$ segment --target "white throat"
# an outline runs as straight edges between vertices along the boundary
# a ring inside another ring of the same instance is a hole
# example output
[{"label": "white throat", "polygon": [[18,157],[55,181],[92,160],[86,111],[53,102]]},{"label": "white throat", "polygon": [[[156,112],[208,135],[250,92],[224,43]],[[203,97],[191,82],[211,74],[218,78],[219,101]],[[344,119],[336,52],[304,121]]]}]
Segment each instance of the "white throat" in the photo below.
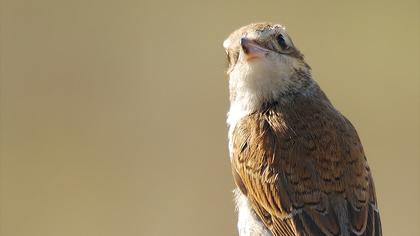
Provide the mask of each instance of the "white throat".
[{"label": "white throat", "polygon": [[229,150],[232,151],[231,136],[238,122],[244,117],[256,111],[265,103],[269,101],[279,101],[284,93],[294,87],[299,87],[300,82],[293,79],[295,68],[302,68],[302,64],[297,59],[289,57],[275,55],[245,63],[237,64],[230,73],[229,84],[231,104],[227,117],[227,123],[229,127]]}]

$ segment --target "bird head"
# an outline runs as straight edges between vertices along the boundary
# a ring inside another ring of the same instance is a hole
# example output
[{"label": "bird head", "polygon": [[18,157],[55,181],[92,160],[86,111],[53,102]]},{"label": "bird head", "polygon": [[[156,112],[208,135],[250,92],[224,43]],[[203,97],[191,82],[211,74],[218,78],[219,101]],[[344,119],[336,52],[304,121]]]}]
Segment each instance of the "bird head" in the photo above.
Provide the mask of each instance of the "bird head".
[{"label": "bird head", "polygon": [[231,100],[240,95],[241,92],[254,95],[255,99],[266,100],[271,100],[275,99],[283,93],[298,89],[303,82],[301,76],[295,76],[300,74],[305,75],[310,75],[310,68],[304,60],[302,53],[296,48],[286,30],[282,25],[265,23],[258,23],[245,26],[235,31],[224,41],[223,45],[227,54],[229,80],[231,96]]}]

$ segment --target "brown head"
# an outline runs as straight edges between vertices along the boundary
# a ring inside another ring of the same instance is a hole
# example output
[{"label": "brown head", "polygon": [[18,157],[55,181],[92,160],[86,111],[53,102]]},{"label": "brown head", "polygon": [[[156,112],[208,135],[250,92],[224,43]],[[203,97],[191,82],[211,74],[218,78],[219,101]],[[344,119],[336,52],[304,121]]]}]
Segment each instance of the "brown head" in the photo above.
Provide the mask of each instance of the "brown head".
[{"label": "brown head", "polygon": [[304,60],[303,55],[295,46],[286,31],[285,27],[277,24],[263,23],[255,23],[243,27],[233,32],[223,43],[227,56],[229,67],[227,72],[230,78],[229,82],[231,95],[231,102],[244,96],[252,97],[250,103],[256,103],[255,105],[272,100],[278,99],[282,94],[297,90],[302,87],[303,83],[307,84],[310,79],[310,68]]}]

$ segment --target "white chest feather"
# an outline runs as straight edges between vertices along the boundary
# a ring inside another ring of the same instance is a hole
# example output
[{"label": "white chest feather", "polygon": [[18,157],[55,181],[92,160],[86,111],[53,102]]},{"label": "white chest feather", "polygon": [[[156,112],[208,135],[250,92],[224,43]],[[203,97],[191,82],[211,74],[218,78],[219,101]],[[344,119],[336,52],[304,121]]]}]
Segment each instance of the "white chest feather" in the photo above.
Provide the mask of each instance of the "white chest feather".
[{"label": "white chest feather", "polygon": [[234,192],[235,196],[235,200],[238,213],[238,221],[237,225],[239,234],[241,236],[273,236],[266,227],[258,218],[252,210],[248,200],[246,196],[242,194],[239,189],[235,189]]}]

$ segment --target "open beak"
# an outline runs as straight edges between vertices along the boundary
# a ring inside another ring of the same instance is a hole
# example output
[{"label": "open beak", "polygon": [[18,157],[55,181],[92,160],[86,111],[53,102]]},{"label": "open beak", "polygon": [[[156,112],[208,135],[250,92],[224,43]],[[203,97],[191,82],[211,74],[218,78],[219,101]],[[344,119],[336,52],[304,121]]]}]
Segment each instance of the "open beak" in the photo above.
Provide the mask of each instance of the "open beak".
[{"label": "open beak", "polygon": [[257,58],[261,58],[268,54],[269,50],[259,45],[253,40],[249,39],[245,37],[243,37],[240,39],[240,43],[243,50],[245,54],[245,59],[248,61]]}]

